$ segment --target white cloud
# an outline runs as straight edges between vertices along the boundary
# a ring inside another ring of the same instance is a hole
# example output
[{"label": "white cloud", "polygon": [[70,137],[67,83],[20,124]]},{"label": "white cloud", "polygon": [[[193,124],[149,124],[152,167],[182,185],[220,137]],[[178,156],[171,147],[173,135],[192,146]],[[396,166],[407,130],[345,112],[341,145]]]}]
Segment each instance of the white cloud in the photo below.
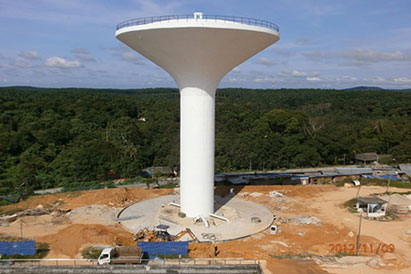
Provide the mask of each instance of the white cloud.
[{"label": "white cloud", "polygon": [[97,60],[92,56],[90,54],[88,50],[83,48],[77,48],[72,50],[73,54],[77,60],[78,59],[87,62],[93,62]]},{"label": "white cloud", "polygon": [[81,63],[79,61],[75,60],[73,61],[67,60],[63,58],[55,56],[48,58],[45,63],[45,66],[49,67],[62,68],[76,68],[81,67]]},{"label": "white cloud", "polygon": [[399,78],[395,78],[392,80],[396,83],[411,83],[411,78],[403,77],[397,77]]},{"label": "white cloud", "polygon": [[292,72],[291,70],[291,75],[295,77],[306,77],[308,74],[306,72],[296,71],[298,70],[293,70]]},{"label": "white cloud", "polygon": [[376,76],[378,77],[364,78],[362,80],[369,83],[386,83],[388,82],[387,79],[383,78],[384,77]]},{"label": "white cloud", "polygon": [[20,53],[20,57],[31,60],[36,60],[41,59],[41,58],[38,52],[33,50],[26,50],[28,51],[23,51]]},{"label": "white cloud", "polygon": [[317,77],[321,74],[318,72],[307,72],[295,70],[289,71],[291,70],[284,70],[280,72],[280,75],[285,77],[302,78],[313,77]]},{"label": "white cloud", "polygon": [[264,83],[269,82],[274,83],[274,77],[270,77],[265,75],[266,76],[264,76],[259,75],[255,77],[254,82],[259,83]]},{"label": "white cloud", "polygon": [[355,49],[353,50],[347,50],[340,53],[341,57],[350,59],[361,62],[370,62],[393,61],[411,61],[411,54],[402,52],[398,50],[397,51],[387,52],[382,52],[370,50],[359,49]]},{"label": "white cloud", "polygon": [[318,77],[306,77],[306,80],[309,81],[320,81],[322,80]]},{"label": "white cloud", "polygon": [[18,56],[15,60],[13,64],[18,67],[23,68],[29,68],[33,66],[31,61],[26,59],[27,58],[25,58]]},{"label": "white cloud", "polygon": [[336,81],[343,82],[353,82],[359,80],[355,77],[349,76],[342,76],[344,77],[340,77],[336,78]]},{"label": "white cloud", "polygon": [[284,57],[289,57],[297,55],[295,51],[291,51],[287,49],[275,48],[274,51],[275,53]]},{"label": "white cloud", "polygon": [[37,51],[31,50],[27,50],[19,53],[12,64],[13,65],[17,67],[24,68],[28,68],[33,67],[33,62],[34,62],[41,59],[41,58]]},{"label": "white cloud", "polygon": [[231,83],[238,83],[242,82],[242,79],[240,78],[233,77],[229,77],[225,79],[226,82]]},{"label": "white cloud", "polygon": [[262,57],[260,59],[259,57],[256,61],[256,64],[264,65],[266,66],[270,66],[275,65],[275,62],[272,60],[268,58]]},{"label": "white cloud", "polygon": [[398,50],[389,52],[378,51],[365,49],[354,49],[350,50],[338,51],[333,52],[333,51],[328,52],[322,51],[315,51],[304,53],[303,55],[312,60],[319,61],[326,59],[337,59],[348,60],[350,65],[367,65],[372,63],[383,62],[391,62],[395,61],[400,62],[407,62],[411,61],[411,53]]},{"label": "white cloud", "polygon": [[120,54],[121,59],[125,61],[140,65],[145,64],[145,63],[139,55],[134,52],[124,52]]}]

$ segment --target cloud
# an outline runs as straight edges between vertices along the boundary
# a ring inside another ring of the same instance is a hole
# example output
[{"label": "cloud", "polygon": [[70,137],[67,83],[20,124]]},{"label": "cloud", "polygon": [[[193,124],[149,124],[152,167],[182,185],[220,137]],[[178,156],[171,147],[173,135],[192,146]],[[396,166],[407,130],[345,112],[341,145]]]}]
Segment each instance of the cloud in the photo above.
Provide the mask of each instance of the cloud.
[{"label": "cloud", "polygon": [[363,78],[362,81],[375,84],[376,83],[380,83],[380,84],[389,82],[388,80],[382,77],[378,76],[377,77]]},{"label": "cloud", "polygon": [[296,44],[303,45],[309,44],[312,40],[311,39],[306,37],[304,37],[296,39]]},{"label": "cloud", "polygon": [[[96,0],[92,1],[75,0],[67,1],[43,0],[32,0],[30,1],[0,1],[0,18],[9,18],[17,20],[23,20],[38,21],[50,23],[57,25],[78,25],[83,26],[86,24],[113,26],[113,24],[132,18],[145,17],[148,15],[154,15],[175,14],[178,8],[182,6],[181,1],[164,1],[142,0],[127,1],[127,3],[115,5],[111,4],[101,4],[101,1]],[[2,3],[7,2],[7,4]]]},{"label": "cloud", "polygon": [[280,72],[280,75],[286,77],[291,77],[300,78],[307,77],[308,75],[308,73],[300,71],[295,70],[289,71],[291,70],[284,70]]},{"label": "cloud", "polygon": [[45,63],[45,66],[50,67],[61,68],[65,69],[76,68],[81,67],[81,63],[79,61],[75,60],[73,61],[67,60],[63,58],[55,56],[48,58]]},{"label": "cloud", "polygon": [[148,63],[141,56],[131,49],[123,44],[118,44],[120,45],[113,47],[107,49],[111,51],[113,56],[115,56],[120,59],[120,60],[139,65],[144,65]]},{"label": "cloud", "polygon": [[340,77],[336,78],[336,81],[341,82],[353,82],[359,80],[355,77],[349,76],[342,76],[344,77]]},{"label": "cloud", "polygon": [[25,58],[18,56],[15,60],[13,64],[18,67],[23,68],[29,68],[33,66],[31,60],[29,60]]},{"label": "cloud", "polygon": [[243,79],[234,77],[228,77],[224,79],[224,81],[229,83],[234,84],[243,82]]},{"label": "cloud", "polygon": [[38,52],[33,50],[26,50],[28,51],[23,51],[20,53],[20,57],[25,58],[23,59],[36,60],[42,59],[41,58]]},{"label": "cloud", "polygon": [[285,49],[280,49],[276,48],[275,50],[274,48],[274,52],[275,52],[279,55],[286,57],[296,56],[296,52]]},{"label": "cloud", "polygon": [[411,83],[411,78],[403,77],[397,77],[399,78],[395,78],[392,80],[396,83]]},{"label": "cloud", "polygon": [[262,76],[263,75],[259,75],[255,77],[254,82],[259,83],[264,83],[269,82],[273,84],[275,79],[273,78],[275,77],[270,77],[266,75]]},{"label": "cloud", "polygon": [[308,74],[306,72],[296,71],[298,70],[294,70],[292,71],[291,72],[291,76],[298,77],[306,77]]},{"label": "cloud", "polygon": [[306,80],[309,81],[320,81],[322,80],[318,77],[306,77]]},{"label": "cloud", "polygon": [[309,52],[302,54],[309,59],[317,61],[322,61],[325,59],[339,59],[349,61],[345,64],[354,65],[367,65],[372,63],[383,62],[407,62],[411,61],[411,53],[398,50],[389,52],[378,51],[365,49],[354,49],[350,50],[346,50],[333,52],[317,51]]},{"label": "cloud", "polygon": [[17,67],[24,68],[29,68],[33,67],[33,62],[34,62],[41,59],[41,58],[38,52],[33,50],[27,50],[19,53],[12,64],[13,65]]},{"label": "cloud", "polygon": [[260,59],[259,57],[256,61],[256,64],[267,66],[271,66],[277,64],[272,60],[268,58],[262,57]]},{"label": "cloud", "polygon": [[120,56],[122,60],[136,64],[141,65],[145,64],[145,63],[139,55],[134,52],[124,52],[120,54]]},{"label": "cloud", "polygon": [[89,62],[94,62],[97,60],[92,56],[91,56],[88,50],[83,48],[76,48],[72,50],[72,52],[76,59],[78,59],[82,61]]},{"label": "cloud", "polygon": [[389,52],[382,52],[370,50],[358,49],[354,49],[356,50],[347,50],[340,53],[339,55],[344,58],[351,59],[358,62],[371,62],[392,61],[411,61],[411,54],[402,52],[398,50],[397,51]]}]

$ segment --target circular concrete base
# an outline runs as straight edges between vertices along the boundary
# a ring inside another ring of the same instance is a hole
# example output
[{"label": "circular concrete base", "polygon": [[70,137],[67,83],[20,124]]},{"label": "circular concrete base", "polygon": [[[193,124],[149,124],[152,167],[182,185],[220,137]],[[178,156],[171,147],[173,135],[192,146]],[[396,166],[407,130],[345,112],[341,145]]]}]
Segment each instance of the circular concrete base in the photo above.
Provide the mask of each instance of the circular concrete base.
[{"label": "circular concrete base", "polygon": [[[200,241],[219,241],[232,240],[249,236],[269,228],[273,221],[273,213],[268,209],[260,204],[231,197],[215,196],[215,214],[229,219],[229,222],[224,221],[213,217],[206,218],[209,224],[209,228],[205,226],[204,222],[199,222],[187,217],[179,217],[180,208],[175,206],[169,205],[170,202],[178,203],[180,199],[178,195],[168,195],[139,202],[124,209],[118,216],[118,221],[129,230],[135,233],[144,228],[154,229],[158,225],[163,224],[169,226],[168,231],[171,235],[175,235],[189,227]],[[192,240],[187,235],[179,240]]]}]

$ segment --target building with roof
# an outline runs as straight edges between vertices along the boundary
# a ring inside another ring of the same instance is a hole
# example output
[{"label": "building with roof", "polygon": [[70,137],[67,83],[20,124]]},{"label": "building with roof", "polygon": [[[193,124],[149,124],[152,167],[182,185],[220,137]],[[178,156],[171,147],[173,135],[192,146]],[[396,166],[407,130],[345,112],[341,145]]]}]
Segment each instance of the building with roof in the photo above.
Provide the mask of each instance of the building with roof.
[{"label": "building with roof", "polygon": [[367,217],[371,217],[372,218],[385,216],[386,212],[387,205],[387,201],[384,200],[380,198],[373,196],[367,196],[363,197],[358,197],[357,204],[356,202],[356,207],[358,212],[365,212],[367,213]]},{"label": "building with roof", "polygon": [[399,171],[400,175],[404,175],[410,179],[411,179],[411,164],[400,164],[399,167]]}]

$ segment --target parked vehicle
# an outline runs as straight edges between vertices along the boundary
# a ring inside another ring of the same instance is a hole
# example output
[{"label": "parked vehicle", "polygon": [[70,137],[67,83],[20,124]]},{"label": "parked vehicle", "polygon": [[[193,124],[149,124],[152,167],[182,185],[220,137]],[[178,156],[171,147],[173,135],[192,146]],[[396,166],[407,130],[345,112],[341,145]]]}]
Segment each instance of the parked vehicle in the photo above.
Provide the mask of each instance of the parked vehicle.
[{"label": "parked vehicle", "polygon": [[112,248],[104,248],[98,259],[98,264],[100,265],[111,264],[140,264],[142,260],[143,255],[142,250],[140,247],[116,247]]}]

